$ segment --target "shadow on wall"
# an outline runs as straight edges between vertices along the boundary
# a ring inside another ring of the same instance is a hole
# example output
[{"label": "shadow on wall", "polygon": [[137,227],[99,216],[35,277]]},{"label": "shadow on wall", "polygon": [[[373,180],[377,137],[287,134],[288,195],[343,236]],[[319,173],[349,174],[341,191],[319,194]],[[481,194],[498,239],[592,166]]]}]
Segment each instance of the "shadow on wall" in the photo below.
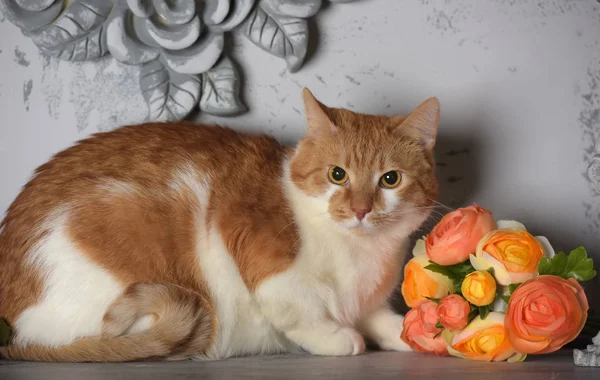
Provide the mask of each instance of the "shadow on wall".
[{"label": "shadow on wall", "polygon": [[[424,223],[422,227],[412,238],[410,248],[414,247],[414,242],[432,229],[442,216],[454,209],[471,204],[472,195],[476,192],[482,167],[481,146],[481,140],[477,133],[472,133],[468,135],[448,135],[444,134],[438,135],[435,151],[439,189],[438,202],[442,205],[438,205],[432,213],[430,218]],[[404,314],[408,309],[404,303],[400,290],[398,288],[393,297],[393,307]],[[451,125],[443,124],[439,129],[444,131],[459,130]],[[465,128],[469,126],[461,126],[461,130],[477,131],[479,127]],[[409,261],[412,256],[410,249],[403,264]]]}]

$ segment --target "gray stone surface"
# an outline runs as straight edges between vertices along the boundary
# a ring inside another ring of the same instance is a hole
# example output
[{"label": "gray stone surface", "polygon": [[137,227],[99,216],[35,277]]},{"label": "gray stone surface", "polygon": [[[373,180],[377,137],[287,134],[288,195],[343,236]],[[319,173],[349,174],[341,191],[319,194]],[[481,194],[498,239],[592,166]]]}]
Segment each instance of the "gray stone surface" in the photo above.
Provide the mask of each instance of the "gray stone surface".
[{"label": "gray stone surface", "polygon": [[600,331],[592,340],[592,345],[589,345],[586,350],[574,350],[574,363],[579,366],[596,367],[600,367]]},{"label": "gray stone surface", "polygon": [[577,350],[579,349],[574,350],[574,361],[575,365],[579,366],[588,367],[600,367],[600,346],[594,345],[589,345],[586,350]]},{"label": "gray stone surface", "polygon": [[[302,66],[307,52],[309,31],[306,18],[314,16],[320,9],[324,0],[72,0],[0,0],[0,8],[6,17],[34,41],[43,54],[69,61],[86,61],[98,59],[109,52],[120,62],[130,65],[141,65],[140,86],[149,108],[149,119],[158,121],[184,119],[200,103],[200,109],[216,116],[229,116],[236,115],[246,110],[239,97],[239,76],[227,57],[222,57],[225,43],[224,33],[239,27],[247,38],[265,51],[286,60],[290,72],[295,72]],[[224,78],[217,83],[214,78]]]},{"label": "gray stone surface", "polygon": [[252,357],[210,362],[174,362],[152,363],[100,364],[56,364],[0,362],[0,379],[5,380],[61,380],[66,379],[89,380],[124,380],[143,379],[148,380],[171,379],[216,379],[220,380],[237,378],[246,379],[287,379],[292,380],[337,379],[352,380],[365,379],[392,380],[415,379],[465,380],[560,380],[595,379],[600,378],[600,369],[577,367],[573,364],[570,350],[553,354],[528,358],[526,362],[517,364],[476,362],[453,358],[445,358],[413,353],[376,352],[356,357],[334,358],[314,357],[304,356]]}]

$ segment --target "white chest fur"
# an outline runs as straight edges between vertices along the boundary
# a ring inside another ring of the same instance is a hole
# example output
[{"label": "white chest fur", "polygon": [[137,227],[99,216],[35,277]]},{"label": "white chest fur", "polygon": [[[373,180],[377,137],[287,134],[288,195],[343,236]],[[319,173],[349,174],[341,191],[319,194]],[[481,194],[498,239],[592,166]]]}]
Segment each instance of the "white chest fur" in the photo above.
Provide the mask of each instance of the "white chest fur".
[{"label": "white chest fur", "polygon": [[273,321],[277,328],[285,329],[296,324],[316,322],[324,317],[331,319],[343,326],[354,327],[362,317],[386,301],[397,281],[400,264],[398,262],[399,252],[385,251],[373,245],[377,242],[364,240],[362,245],[356,240],[330,235],[325,240],[322,236],[314,235],[302,248],[296,263],[288,270],[271,278],[257,289],[256,295],[266,316]]}]

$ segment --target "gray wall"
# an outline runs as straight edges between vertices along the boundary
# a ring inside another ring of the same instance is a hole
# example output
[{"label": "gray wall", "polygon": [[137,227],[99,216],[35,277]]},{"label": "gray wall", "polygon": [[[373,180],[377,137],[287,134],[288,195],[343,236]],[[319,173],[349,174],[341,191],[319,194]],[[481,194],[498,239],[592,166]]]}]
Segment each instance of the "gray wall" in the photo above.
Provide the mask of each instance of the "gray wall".
[{"label": "gray wall", "polygon": [[[583,243],[600,264],[600,198],[584,175],[600,133],[600,4],[592,0],[486,0],[419,0],[364,0],[342,5],[330,5],[313,20],[313,50],[306,65],[296,74],[287,74],[284,62],[268,55],[241,38],[233,38],[233,56],[242,67],[244,79],[243,97],[251,111],[240,117],[225,120],[198,115],[200,121],[215,121],[243,130],[268,132],[285,141],[294,141],[304,133],[300,87],[307,86],[325,103],[371,113],[406,113],[428,96],[438,96],[443,107],[438,150],[443,202],[456,207],[475,201],[495,211],[497,218],[513,218],[524,222],[533,233],[546,235],[557,249],[571,249]],[[125,67],[108,58],[98,63],[72,64],[40,56],[32,42],[7,21],[0,23],[0,175],[0,209],[5,210],[35,167],[76,140],[100,130],[109,130],[122,124],[142,121],[147,112],[138,88],[137,68]],[[600,309],[600,281],[586,286],[597,289],[592,302]]]}]

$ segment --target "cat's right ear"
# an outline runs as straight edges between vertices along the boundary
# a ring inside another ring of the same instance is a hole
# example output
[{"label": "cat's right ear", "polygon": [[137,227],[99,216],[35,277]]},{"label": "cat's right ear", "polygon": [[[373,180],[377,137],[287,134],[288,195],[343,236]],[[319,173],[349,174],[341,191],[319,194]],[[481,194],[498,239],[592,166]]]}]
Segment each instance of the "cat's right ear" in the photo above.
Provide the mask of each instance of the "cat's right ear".
[{"label": "cat's right ear", "polygon": [[440,119],[440,104],[438,99],[434,97],[426,100],[420,105],[407,117],[396,117],[392,118],[392,122],[396,125],[396,129],[403,134],[410,135],[419,140],[425,149],[430,150],[434,147],[436,140],[438,126]]},{"label": "cat's right ear", "polygon": [[305,106],[305,111],[308,127],[308,131],[307,136],[314,137],[326,134],[332,134],[337,132],[337,128],[328,116],[326,112],[326,106],[320,103],[307,88],[303,88],[303,98]]}]

